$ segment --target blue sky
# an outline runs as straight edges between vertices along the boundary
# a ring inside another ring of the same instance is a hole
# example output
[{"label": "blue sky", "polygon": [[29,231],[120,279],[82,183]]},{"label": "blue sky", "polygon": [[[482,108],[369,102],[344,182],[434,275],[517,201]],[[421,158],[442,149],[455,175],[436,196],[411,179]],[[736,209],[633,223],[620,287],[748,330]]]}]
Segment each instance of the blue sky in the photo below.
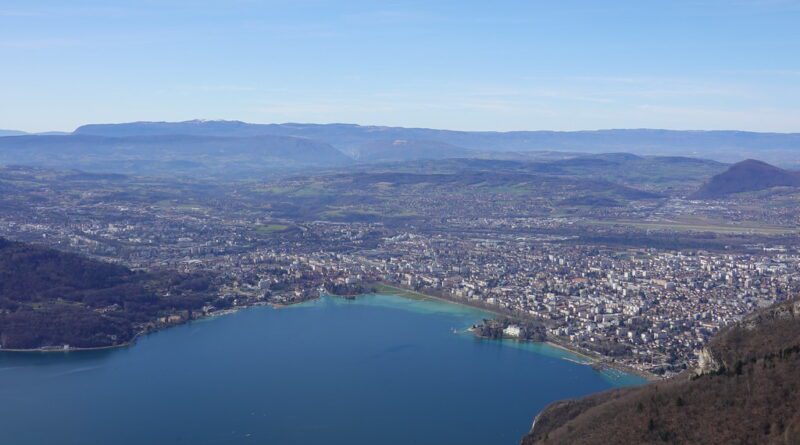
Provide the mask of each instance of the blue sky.
[{"label": "blue sky", "polygon": [[800,132],[800,0],[660,1],[491,1],[159,0],[122,1],[60,0],[0,0],[0,127],[32,131],[69,130],[82,123],[142,120],[236,119],[254,122],[337,122],[479,130],[638,128],[713,129]]}]

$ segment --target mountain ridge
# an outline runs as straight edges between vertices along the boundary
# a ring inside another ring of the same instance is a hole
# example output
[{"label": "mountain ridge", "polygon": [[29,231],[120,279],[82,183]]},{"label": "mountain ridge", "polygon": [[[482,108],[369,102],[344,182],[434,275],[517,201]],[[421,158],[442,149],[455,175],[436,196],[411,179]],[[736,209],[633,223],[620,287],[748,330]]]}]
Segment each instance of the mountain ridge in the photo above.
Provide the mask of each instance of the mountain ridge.
[{"label": "mountain ridge", "polygon": [[28,133],[21,131],[16,130],[0,129],[0,137],[11,136],[16,136],[27,135]]},{"label": "mountain ridge", "polygon": [[430,159],[463,158],[474,156],[473,151],[444,142],[409,139],[400,139],[379,140],[368,142],[358,147],[353,154],[355,159],[362,162],[385,162]]},{"label": "mountain ridge", "polygon": [[92,172],[160,175],[187,172],[203,175],[209,174],[219,176],[256,175],[288,169],[345,166],[352,163],[351,159],[327,143],[297,137],[269,135],[238,137],[194,135],[147,135],[118,137],[82,134],[64,135],[31,135],[0,137],[0,163],[28,165],[42,167],[72,168]]},{"label": "mountain ridge", "polygon": [[796,154],[800,147],[800,133],[765,133],[729,130],[691,130],[623,129],[569,131],[467,131],[381,126],[362,126],[355,124],[309,124],[299,123],[269,124],[253,124],[240,121],[210,121],[195,120],[180,122],[141,122],[110,124],[89,124],[77,128],[74,133],[103,135],[124,134],[162,134],[188,132],[207,135],[250,135],[267,134],[302,137],[323,141],[349,154],[362,145],[374,140],[423,140],[441,142],[471,150],[494,151],[516,151],[549,150],[599,152],[632,152],[638,154],[676,155],[708,157],[725,162],[736,162],[748,157],[756,157],[773,162],[797,163]]}]

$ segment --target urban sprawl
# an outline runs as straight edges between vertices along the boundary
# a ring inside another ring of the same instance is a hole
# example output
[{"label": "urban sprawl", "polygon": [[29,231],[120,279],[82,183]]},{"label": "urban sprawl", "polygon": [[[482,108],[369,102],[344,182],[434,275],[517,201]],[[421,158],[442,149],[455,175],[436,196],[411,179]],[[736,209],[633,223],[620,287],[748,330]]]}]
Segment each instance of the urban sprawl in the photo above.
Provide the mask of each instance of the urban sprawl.
[{"label": "urban sprawl", "polygon": [[[167,268],[185,272],[205,271],[216,275],[220,297],[240,307],[258,303],[287,304],[309,300],[333,289],[369,289],[378,282],[456,301],[494,309],[524,319],[538,320],[545,326],[548,340],[600,357],[604,361],[655,375],[671,375],[694,365],[700,350],[716,331],[752,311],[788,297],[800,289],[800,254],[795,246],[754,244],[730,251],[720,250],[618,246],[580,242],[568,231],[561,235],[554,228],[571,226],[582,217],[499,217],[476,220],[444,217],[434,223],[391,225],[380,222],[296,221],[271,217],[268,212],[170,203],[120,203],[110,199],[87,202],[86,196],[45,188],[35,204],[4,212],[0,220],[0,234],[19,240],[34,241],[119,262],[138,269]],[[703,203],[680,201],[674,208],[714,208]],[[164,324],[183,321],[180,313],[164,319]],[[203,310],[209,316],[217,309],[211,304]],[[505,332],[512,337],[520,331],[512,327]],[[530,229],[548,227],[547,234]]]}]

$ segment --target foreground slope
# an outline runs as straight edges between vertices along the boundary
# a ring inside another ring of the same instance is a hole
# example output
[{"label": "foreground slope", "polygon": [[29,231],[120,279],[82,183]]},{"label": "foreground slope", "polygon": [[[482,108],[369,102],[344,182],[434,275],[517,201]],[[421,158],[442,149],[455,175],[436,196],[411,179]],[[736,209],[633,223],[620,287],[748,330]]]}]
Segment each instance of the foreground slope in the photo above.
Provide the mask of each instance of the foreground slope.
[{"label": "foreground slope", "polygon": [[735,443],[800,444],[800,300],[782,303],[756,313],[729,327],[712,340],[702,353],[698,369],[671,379],[636,388],[615,390],[576,400],[556,402],[540,413],[530,434],[522,440],[523,445],[544,444],[611,444],[622,443],[731,444]]},{"label": "foreground slope", "polygon": [[732,165],[729,169],[713,177],[695,192],[693,197],[699,199],[707,199],[722,198],[732,194],[763,190],[775,187],[800,187],[800,172],[795,172],[782,169],[761,161],[749,159]]}]

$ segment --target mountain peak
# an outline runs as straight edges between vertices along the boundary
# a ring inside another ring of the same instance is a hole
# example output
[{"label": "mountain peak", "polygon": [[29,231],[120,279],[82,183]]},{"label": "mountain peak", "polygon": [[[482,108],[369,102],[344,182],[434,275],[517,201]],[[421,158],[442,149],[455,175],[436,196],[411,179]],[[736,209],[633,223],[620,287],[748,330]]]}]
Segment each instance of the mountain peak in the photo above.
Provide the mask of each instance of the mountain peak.
[{"label": "mountain peak", "polygon": [[786,170],[755,159],[747,159],[731,166],[728,170],[713,177],[692,195],[692,198],[703,199],[721,198],[732,194],[746,192],[762,190],[781,186],[800,187],[800,173]]}]

